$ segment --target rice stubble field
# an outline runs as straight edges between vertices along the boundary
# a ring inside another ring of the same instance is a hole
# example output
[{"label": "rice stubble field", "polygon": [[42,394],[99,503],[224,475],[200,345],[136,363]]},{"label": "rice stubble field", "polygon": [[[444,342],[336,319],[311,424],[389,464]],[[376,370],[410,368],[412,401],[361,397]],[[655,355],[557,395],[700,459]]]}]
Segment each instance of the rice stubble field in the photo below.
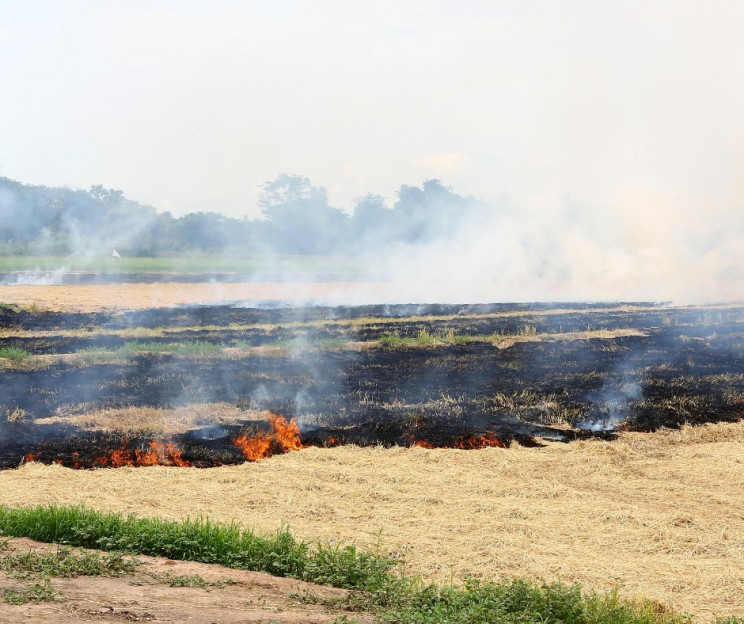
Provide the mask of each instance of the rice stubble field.
[{"label": "rice stubble field", "polygon": [[[610,386],[634,405],[637,429],[658,429],[659,423],[646,414],[664,408],[679,421],[689,420],[697,425],[653,432],[619,431],[615,440],[590,437],[567,443],[536,436],[539,447],[512,443],[475,450],[389,445],[383,435],[381,444],[308,447],[264,460],[205,469],[159,466],[84,471],[33,462],[0,472],[0,504],[12,506],[58,503],[175,519],[202,516],[269,533],[286,524],[299,539],[350,542],[402,556],[409,572],[438,583],[457,583],[470,576],[486,579],[521,577],[581,583],[586,589],[602,591],[617,588],[625,598],[647,598],[706,620],[744,613],[744,435],[739,345],[741,317],[737,308],[724,307],[701,311],[706,320],[702,331],[683,322],[688,310],[635,310],[631,313],[657,315],[650,340],[670,331],[681,355],[671,363],[654,361],[633,364],[633,372],[655,373],[642,379],[643,396],[636,396],[624,376],[609,385],[588,377],[589,396],[599,395]],[[590,309],[599,327],[559,327],[559,339],[540,325],[541,311],[498,316],[513,320],[517,330],[489,336],[485,346],[457,339],[444,325],[449,316],[425,317],[396,333],[388,324],[367,339],[383,343],[364,348],[345,338],[320,348],[333,361],[350,351],[373,359],[389,352],[404,353],[409,375],[420,352],[441,353],[450,358],[444,381],[457,382],[457,358],[502,358],[504,374],[515,372],[499,409],[517,413],[520,426],[534,426],[537,433],[568,431],[592,424],[585,413],[569,423],[577,394],[559,395],[557,381],[535,383],[536,395],[525,396],[519,376],[532,374],[519,359],[507,359],[514,349],[538,348],[558,359],[566,354],[633,353],[632,343],[649,339],[648,324],[600,326],[601,315]],[[50,402],[24,406],[26,420],[76,421],[75,426],[116,430],[116,414],[139,409],[160,410],[158,428],[170,427],[168,416],[188,408],[172,404],[128,406],[126,395],[109,395],[121,403],[81,406]],[[418,435],[447,420],[441,405],[457,411],[478,404],[478,392],[464,385],[450,397],[400,397],[375,406],[373,396],[356,396],[356,406],[369,404],[373,413],[402,419]],[[52,328],[43,331],[17,330],[8,340],[26,337],[38,340],[39,352],[2,374],[32,375],[34,366],[65,375],[68,365],[52,340],[65,332]],[[297,361],[292,345],[251,342],[236,345],[230,359],[262,358],[260,349],[279,350],[270,357]],[[79,305],[48,290],[48,298],[30,297],[38,308],[91,313],[108,307],[85,300]],[[246,415],[250,407],[230,399],[215,422],[220,426]],[[706,349],[720,348],[726,339],[728,377],[716,368]],[[496,313],[466,315],[466,323],[493,323]],[[328,417],[310,409],[307,421],[318,427],[329,426]],[[172,366],[179,354],[154,356],[154,366]],[[684,382],[710,393],[701,399],[681,390]],[[711,423],[713,408],[720,408],[730,423]],[[198,421],[215,397],[201,394]],[[675,388],[675,395],[658,394],[660,379]],[[272,390],[274,402],[302,411]],[[128,423],[130,433],[147,429],[147,423]],[[141,354],[128,355],[127,365],[137,367]],[[196,360],[194,367],[215,366],[215,360]],[[545,312],[554,327],[557,311]],[[106,408],[114,420],[101,424]],[[12,293],[0,292],[0,300],[11,300]],[[617,308],[615,320],[628,310]],[[354,337],[366,341],[356,327]],[[619,375],[614,366],[606,374]]]}]

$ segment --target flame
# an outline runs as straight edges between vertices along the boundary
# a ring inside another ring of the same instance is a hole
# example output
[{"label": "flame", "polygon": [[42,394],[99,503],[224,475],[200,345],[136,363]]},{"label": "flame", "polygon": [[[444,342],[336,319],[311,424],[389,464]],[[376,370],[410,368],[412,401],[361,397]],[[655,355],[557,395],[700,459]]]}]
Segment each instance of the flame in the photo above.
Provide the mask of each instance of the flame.
[{"label": "flame", "polygon": [[472,449],[478,449],[488,447],[500,447],[504,448],[507,446],[502,442],[492,433],[488,433],[480,436],[472,435],[459,437],[453,445],[454,448],[471,450]]},{"label": "flame", "polygon": [[434,445],[424,440],[413,440],[411,446],[419,447],[424,448],[431,449],[435,448]]},{"label": "flame", "polygon": [[251,436],[244,434],[238,436],[233,439],[233,443],[241,450],[248,461],[257,461],[264,458],[290,451],[300,450],[304,447],[301,441],[300,430],[294,417],[288,422],[284,416],[277,416],[272,414],[269,419],[270,425],[270,432],[261,432]]},{"label": "flame", "polygon": [[29,453],[25,455],[24,459],[24,463],[29,463],[34,461],[38,458],[39,454],[37,453]]},{"label": "flame", "polygon": [[452,448],[457,449],[472,450],[490,447],[500,447],[505,448],[507,445],[502,442],[492,433],[487,433],[483,435],[460,436],[451,443],[444,443],[438,446],[422,439],[416,439],[412,433],[406,435],[410,447],[419,447],[428,449],[441,448]]},{"label": "flame", "polygon": [[[164,465],[186,467],[191,466],[190,461],[182,459],[182,452],[174,442],[153,441],[149,442],[150,450],[127,450],[128,438],[122,438],[122,445],[121,449],[115,449],[94,458],[92,464],[94,468],[104,467],[143,466]],[[72,456],[77,461],[76,454]],[[79,464],[72,467],[80,467]]]}]

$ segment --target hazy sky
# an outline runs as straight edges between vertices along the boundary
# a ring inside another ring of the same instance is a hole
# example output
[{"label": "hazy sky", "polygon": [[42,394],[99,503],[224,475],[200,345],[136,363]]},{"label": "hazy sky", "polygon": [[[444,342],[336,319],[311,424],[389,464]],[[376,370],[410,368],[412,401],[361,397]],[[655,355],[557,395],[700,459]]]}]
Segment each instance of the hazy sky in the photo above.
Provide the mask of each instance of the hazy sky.
[{"label": "hazy sky", "polygon": [[121,189],[131,198],[177,214],[210,209],[236,216],[256,216],[256,188],[283,172],[298,173],[329,189],[332,204],[349,210],[355,197],[371,191],[392,199],[398,186],[437,177],[457,192],[488,199],[506,196],[514,206],[551,212],[573,205],[592,211],[656,212],[663,218],[702,211],[721,218],[742,208],[744,193],[744,3],[738,1],[627,1],[597,0],[390,1],[70,0],[0,1],[0,175],[31,183],[86,188],[94,183]]}]

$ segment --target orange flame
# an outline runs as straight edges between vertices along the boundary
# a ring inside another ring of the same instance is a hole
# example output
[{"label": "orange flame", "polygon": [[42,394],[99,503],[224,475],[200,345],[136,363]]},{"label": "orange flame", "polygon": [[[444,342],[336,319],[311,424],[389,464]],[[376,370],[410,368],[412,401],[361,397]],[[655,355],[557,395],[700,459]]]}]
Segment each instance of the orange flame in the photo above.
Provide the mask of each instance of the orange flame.
[{"label": "orange flame", "polygon": [[251,436],[244,434],[238,436],[233,439],[234,444],[242,451],[247,461],[256,461],[273,455],[304,448],[300,436],[300,430],[294,417],[288,422],[284,416],[277,416],[272,414],[269,419],[270,427],[270,432],[261,432]]},{"label": "orange flame", "polygon": [[109,452],[93,459],[93,467],[151,466],[156,465],[162,465],[186,467],[191,466],[190,461],[182,459],[182,451],[172,442],[150,441],[150,451],[132,450],[127,449],[128,439],[122,438],[122,448],[109,451]]},{"label": "orange flame", "polygon": [[[488,433],[478,436],[476,435],[462,436],[456,439],[450,444],[445,443],[439,446],[439,448],[450,448],[472,450],[490,447],[501,447],[505,448],[507,445],[502,442],[492,433]],[[410,446],[431,449],[437,448],[437,446],[423,439],[416,439],[412,433],[408,433],[406,437]]]},{"label": "orange flame", "polygon": [[454,442],[454,448],[463,449],[478,449],[488,447],[500,447],[504,448],[507,446],[502,442],[492,433],[488,433],[480,436],[473,435],[460,437]]},{"label": "orange flame", "polygon": [[424,440],[413,440],[411,445],[417,447],[431,449],[435,448],[434,445]]}]

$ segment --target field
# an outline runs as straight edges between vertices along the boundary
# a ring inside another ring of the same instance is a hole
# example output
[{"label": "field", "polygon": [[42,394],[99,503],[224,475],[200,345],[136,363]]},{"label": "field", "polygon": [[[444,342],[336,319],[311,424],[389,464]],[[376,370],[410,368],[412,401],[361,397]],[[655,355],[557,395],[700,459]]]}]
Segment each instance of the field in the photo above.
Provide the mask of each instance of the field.
[{"label": "field", "polygon": [[[264,308],[214,304],[218,301],[283,299],[280,286],[268,284],[0,285],[0,300],[14,302],[1,309],[0,464],[13,470],[1,471],[0,504],[14,506],[53,502],[177,519],[201,515],[270,533],[285,524],[301,539],[349,542],[402,555],[410,572],[439,583],[514,577],[579,582],[590,591],[618,589],[625,598],[647,598],[706,620],[744,613],[744,425],[744,306],[675,307],[643,304],[308,307]],[[124,466],[114,470],[69,470],[112,465]],[[144,304],[153,292],[164,296],[152,305]],[[327,283],[310,288],[338,288]]]}]

